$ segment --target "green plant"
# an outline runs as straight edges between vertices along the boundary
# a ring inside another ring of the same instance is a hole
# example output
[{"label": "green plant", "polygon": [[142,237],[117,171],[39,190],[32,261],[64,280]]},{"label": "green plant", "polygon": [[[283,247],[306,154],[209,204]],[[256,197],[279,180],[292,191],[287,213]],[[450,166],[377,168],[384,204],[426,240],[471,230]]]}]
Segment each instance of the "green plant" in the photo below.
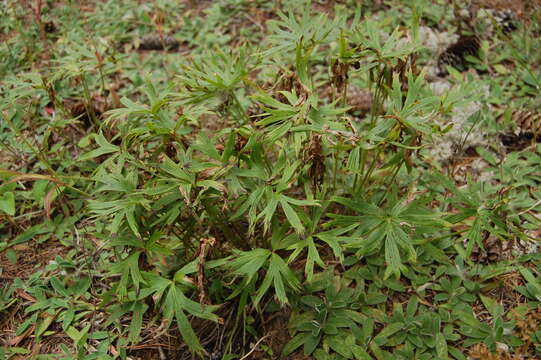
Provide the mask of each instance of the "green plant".
[{"label": "green plant", "polygon": [[[400,356],[406,359],[411,357],[426,358],[448,358],[450,350],[453,354],[461,353],[457,349],[451,347],[446,343],[459,340],[459,335],[455,333],[452,324],[450,323],[444,325],[440,315],[432,313],[423,306],[419,306],[419,302],[417,297],[414,296],[409,299],[405,312],[401,304],[395,304],[392,315],[385,320],[387,324],[385,328],[374,338],[374,347],[391,346],[395,346],[399,344],[404,344],[403,349],[396,351],[396,355]],[[450,316],[443,311],[444,318],[450,321]]]},{"label": "green plant", "polygon": [[[29,353],[54,338],[64,342],[43,358],[110,359],[147,356],[148,339],[157,338],[159,357],[294,357],[299,350],[316,359],[464,359],[474,345],[485,341],[492,352],[507,346],[514,355],[534,354],[539,343],[538,329],[529,341],[518,341],[516,325],[502,309],[536,307],[540,299],[537,244],[541,195],[538,189],[540,150],[536,132],[512,127],[515,109],[537,109],[538,25],[524,23],[515,34],[483,35],[481,58],[467,60],[474,66],[467,75],[452,68],[447,79],[435,79],[431,67],[439,55],[422,46],[464,32],[466,3],[437,1],[427,13],[425,0],[331,4],[318,1],[290,0],[273,4],[258,1],[220,0],[176,5],[164,0],[142,5],[132,1],[55,5],[40,0],[26,6],[9,0],[0,11],[0,55],[7,60],[0,66],[0,280],[0,314],[16,314],[20,321],[6,356]],[[179,46],[168,51],[145,50],[139,46],[147,35],[175,39]],[[527,139],[528,148],[516,151],[491,140],[510,134]],[[291,338],[275,344],[275,321],[288,321]],[[452,153],[445,161],[435,156],[434,141]],[[499,255],[482,263],[475,254],[491,251],[497,246]],[[448,143],[451,132],[459,137],[459,143]],[[369,102],[359,111],[358,99]]]},{"label": "green plant", "polygon": [[480,297],[485,307],[492,317],[492,324],[484,323],[473,316],[473,314],[465,309],[456,311],[455,315],[459,316],[460,320],[458,321],[460,325],[459,332],[467,337],[465,341],[468,346],[481,342],[487,345],[491,351],[495,351],[497,343],[504,342],[512,346],[519,346],[522,342],[515,336],[509,335],[510,331],[513,327],[513,323],[504,321],[504,316],[503,307],[494,300],[482,295]]},{"label": "green plant", "polygon": [[[323,278],[326,285],[323,296],[307,295],[300,297],[299,303],[301,311],[290,318],[290,325],[295,335],[283,349],[284,356],[288,356],[299,347],[303,346],[305,356],[312,354],[321,342],[327,354],[330,349],[346,359],[363,357],[368,355],[364,348],[356,344],[356,339],[366,339],[371,337],[374,324],[371,319],[358,312],[358,304],[357,300],[361,294],[343,283],[339,277],[332,276],[332,269],[328,269]],[[325,358],[325,355],[316,353],[315,358]]]},{"label": "green plant", "polygon": [[525,285],[518,288],[518,291],[528,298],[537,301],[541,301],[541,284],[538,279],[538,278],[533,275],[529,269],[520,267],[519,271],[526,281]]}]

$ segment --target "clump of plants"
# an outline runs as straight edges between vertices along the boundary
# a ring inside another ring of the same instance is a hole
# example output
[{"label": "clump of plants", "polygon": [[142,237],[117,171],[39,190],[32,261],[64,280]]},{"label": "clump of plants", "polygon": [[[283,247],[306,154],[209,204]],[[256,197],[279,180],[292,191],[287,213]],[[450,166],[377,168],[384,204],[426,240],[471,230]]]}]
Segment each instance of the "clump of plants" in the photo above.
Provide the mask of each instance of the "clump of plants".
[{"label": "clump of plants", "polygon": [[[19,279],[6,286],[0,297],[0,312],[13,307],[15,293],[32,304],[24,308],[28,318],[15,330],[20,341],[31,333],[37,341],[61,332],[72,340],[61,348],[64,354],[83,359],[127,358],[132,348],[149,340],[148,328],[161,335],[178,330],[182,348],[201,358],[235,359],[257,350],[265,357],[291,356],[297,351],[317,359],[466,359],[464,349],[483,342],[492,353],[500,350],[539,349],[538,328],[526,341],[513,332],[517,321],[507,316],[496,292],[506,286],[501,276],[521,272],[525,281],[518,290],[531,314],[539,305],[538,270],[527,268],[539,261],[537,255],[511,256],[491,264],[478,264],[472,254],[485,253],[494,241],[506,246],[533,241],[530,231],[538,226],[539,192],[529,187],[539,179],[536,174],[526,174],[521,183],[512,178],[513,171],[539,153],[526,153],[501,162],[488,150],[478,150],[493,168],[497,181],[481,182],[469,177],[466,184],[456,185],[453,172],[434,162],[426,148],[452,128],[444,125],[456,108],[477,99],[476,83],[451,68],[454,86],[437,96],[429,89],[420,63],[419,14],[413,10],[404,27],[390,27],[387,21],[337,10],[334,16],[277,11],[260,46],[249,45],[196,53],[162,83],[148,74],[135,80],[138,86],[121,91],[121,63],[104,43],[95,45],[94,54],[83,48],[59,59],[50,73],[31,73],[4,86],[6,93],[0,105],[4,143],[25,159],[23,167],[1,170],[0,209],[10,224],[9,236],[0,238],[0,250],[17,262],[16,246],[36,236],[58,239],[69,251],[26,280]],[[249,347],[265,337],[266,318],[280,315],[280,309],[289,309],[289,340],[278,349]],[[373,96],[369,114],[352,114],[347,94],[352,81],[365,86]],[[69,83],[81,88],[79,121],[73,118],[64,88]],[[18,230],[17,219],[34,209],[43,209],[46,220],[30,222]],[[56,114],[39,128],[30,126],[31,110]],[[80,134],[67,131],[82,122],[87,128]],[[97,92],[108,97],[99,109]],[[468,119],[475,126],[479,113]]]}]

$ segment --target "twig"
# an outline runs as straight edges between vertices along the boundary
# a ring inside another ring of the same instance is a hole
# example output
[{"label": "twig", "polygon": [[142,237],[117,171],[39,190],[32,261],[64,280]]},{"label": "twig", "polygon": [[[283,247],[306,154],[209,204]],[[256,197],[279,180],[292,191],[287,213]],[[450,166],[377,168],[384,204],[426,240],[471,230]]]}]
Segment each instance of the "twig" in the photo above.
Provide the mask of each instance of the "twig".
[{"label": "twig", "polygon": [[249,15],[247,14],[245,14],[245,17],[249,20],[254,24],[259,27],[259,29],[263,32],[265,31],[265,27],[259,22],[257,21]]},{"label": "twig", "polygon": [[244,360],[248,358],[257,348],[260,343],[271,335],[273,332],[264,336],[259,340],[256,343],[250,351],[240,359],[238,360]]},{"label": "twig", "polygon": [[199,294],[199,302],[202,304],[208,303],[206,297],[204,286],[204,274],[205,258],[206,250],[207,246],[213,246],[216,242],[215,238],[211,237],[201,239],[199,250],[198,261],[197,282],[197,286]]}]

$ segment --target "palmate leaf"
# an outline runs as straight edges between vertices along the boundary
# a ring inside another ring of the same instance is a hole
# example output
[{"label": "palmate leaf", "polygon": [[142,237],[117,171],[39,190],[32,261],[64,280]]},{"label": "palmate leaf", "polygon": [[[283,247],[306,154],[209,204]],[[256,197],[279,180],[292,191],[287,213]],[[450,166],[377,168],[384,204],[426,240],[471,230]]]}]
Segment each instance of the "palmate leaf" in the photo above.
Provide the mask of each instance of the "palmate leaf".
[{"label": "palmate leaf", "polygon": [[280,195],[280,204],[285,214],[287,219],[292,226],[299,235],[305,232],[305,227],[300,219],[304,217],[301,209],[298,214],[292,205],[299,206],[321,206],[320,203],[314,200],[300,200],[289,197],[284,195]]},{"label": "palmate leaf", "polygon": [[[331,231],[323,233],[319,233],[312,236],[307,236],[302,239],[298,234],[291,234],[284,238],[281,246],[293,251],[288,259],[288,263],[293,262],[302,252],[306,248],[308,252],[307,253],[305,268],[305,274],[308,282],[313,280],[315,263],[323,269],[326,269],[326,264],[321,258],[316,242],[316,238],[327,244],[332,250],[336,258],[341,262],[343,261],[342,243],[345,243],[347,239],[352,239],[347,237],[339,236],[340,233],[335,231]],[[352,228],[346,228],[345,232],[350,230]]]},{"label": "palmate leaf", "polygon": [[482,232],[487,232],[498,238],[506,237],[510,230],[509,227],[510,223],[506,214],[513,213],[514,209],[510,208],[508,202],[502,200],[498,188],[488,183],[476,182],[468,181],[468,187],[458,189],[451,181],[441,174],[436,173],[432,176],[439,181],[441,179],[441,184],[445,186],[454,195],[449,200],[450,204],[459,211],[446,218],[451,223],[458,223],[464,221],[470,226],[469,230],[458,240],[459,245],[466,242],[466,250],[460,245],[455,246],[464,258],[468,258],[476,245],[484,249]]},{"label": "palmate leaf", "polygon": [[248,278],[248,282],[252,279],[262,266],[266,263],[268,258],[271,254],[270,250],[262,249],[257,249],[245,252],[241,251],[235,251],[234,258],[227,266],[232,270],[232,274],[244,276]]},{"label": "palmate leaf", "polygon": [[435,96],[430,96],[421,93],[423,88],[424,78],[423,73],[416,77],[409,71],[407,75],[408,81],[408,90],[406,99],[403,102],[402,86],[397,73],[393,78],[391,97],[388,112],[388,114],[395,116],[400,121],[401,125],[411,130],[414,130],[426,134],[430,134],[432,130],[426,116],[431,115],[431,112],[434,107],[434,103],[439,101],[439,98]]},{"label": "palmate leaf", "polygon": [[102,155],[114,153],[121,151],[119,147],[108,142],[107,141],[104,136],[100,133],[101,134],[94,134],[94,138],[96,143],[99,147],[84,154],[78,157],[78,161],[83,161],[88,160]]},{"label": "palmate leaf", "polygon": [[281,206],[286,216],[286,217],[295,230],[296,232],[300,233],[304,232],[304,226],[303,226],[299,217],[293,208],[289,204],[285,199],[281,198],[280,201]]},{"label": "palmate leaf", "polygon": [[97,181],[101,183],[99,187],[96,192],[110,191],[129,194],[136,191],[138,183],[138,175],[136,171],[130,171],[125,175],[114,173],[102,174],[98,174],[93,178]]},{"label": "palmate leaf", "polygon": [[[303,210],[298,208],[304,206],[320,206],[319,202],[314,200],[303,200],[290,197],[284,194],[294,180],[300,166],[300,161],[288,162],[283,153],[281,153],[275,166],[270,170],[265,169],[254,163],[254,174],[249,171],[242,172],[236,171],[234,175],[248,178],[247,184],[252,186],[252,191],[241,204],[231,218],[233,220],[248,212],[249,232],[253,233],[257,222],[262,220],[264,233],[268,231],[272,220],[276,217],[278,206],[282,209],[288,221],[298,234],[304,233],[305,228],[302,221]],[[259,183],[259,180],[265,180],[265,182],[254,188],[252,183],[255,177]]]},{"label": "palmate leaf", "polygon": [[280,256],[265,249],[255,249],[255,250],[244,252],[240,251],[236,251],[236,257],[225,266],[235,275],[242,275],[245,279],[244,283],[247,287],[258,271],[266,267],[266,273],[261,284],[256,290],[254,298],[254,305],[258,305],[262,298],[273,285],[276,297],[280,303],[284,304],[288,303],[286,289],[297,291],[300,287],[300,283],[296,276]]},{"label": "palmate leaf", "polygon": [[404,59],[409,55],[415,52],[421,45],[416,41],[410,41],[403,43],[399,40],[404,39],[404,32],[397,28],[388,36],[383,30],[385,27],[384,21],[380,20],[378,21],[369,19],[358,24],[352,34],[352,40],[357,43],[361,43],[364,49],[370,49],[368,51],[376,53],[379,60],[391,61],[400,58]]},{"label": "palmate leaf", "polygon": [[148,106],[133,102],[133,101],[126,97],[123,97],[120,101],[124,107],[110,110],[105,113],[107,117],[106,123],[109,123],[117,119],[126,117],[131,116],[146,116],[151,117],[153,114],[151,110]]},{"label": "palmate leaf", "polygon": [[178,75],[183,86],[188,90],[177,94],[176,95],[183,104],[193,104],[206,103],[211,100],[223,100],[222,98],[228,94],[233,94],[237,88],[241,87],[244,80],[249,72],[251,57],[246,54],[245,48],[241,47],[234,52],[229,52],[217,51],[212,54],[208,53],[197,56],[190,65],[184,65],[182,74]]},{"label": "palmate leaf", "polygon": [[204,354],[205,352],[186,315],[186,312],[197,317],[213,321],[218,321],[218,316],[212,313],[219,307],[210,305],[204,306],[187,298],[179,285],[171,281],[167,289],[167,293],[163,304],[164,318],[168,320],[175,319],[180,332],[185,343],[189,346],[190,350],[200,355]]},{"label": "palmate leaf", "polygon": [[317,239],[321,240],[331,247],[336,257],[341,261],[343,260],[342,251],[340,243],[344,239],[340,235],[349,230],[335,231],[330,231],[323,233],[313,234],[317,229],[320,220],[328,204],[327,200],[320,203],[312,200],[297,200],[286,196],[282,196],[288,203],[298,205],[319,205],[313,208],[309,216],[303,212],[297,213],[304,229],[307,228],[307,233],[302,235],[299,231],[291,234],[289,224],[285,223],[280,226],[273,223],[272,245],[272,249],[276,251],[282,249],[291,250],[292,252],[288,258],[287,263],[293,262],[306,248],[307,254],[305,268],[305,275],[310,282],[313,277],[315,264],[325,269],[326,266],[319,253]]},{"label": "palmate leaf", "polygon": [[332,198],[333,201],[345,206],[352,210],[353,210],[361,214],[376,216],[380,216],[384,214],[381,209],[375,205],[368,202],[361,198],[352,199],[336,196]]},{"label": "palmate leaf", "polygon": [[[123,304],[115,305],[117,311],[113,313],[107,323],[110,323],[114,321],[127,312],[132,310],[134,317],[130,326],[129,337],[134,338],[138,336],[137,325],[140,324],[141,317],[148,308],[144,304],[143,299],[151,296],[155,302],[161,304],[161,308],[164,319],[171,323],[174,318],[185,343],[189,346],[190,350],[202,355],[204,351],[188,319],[187,314],[212,321],[218,321],[219,317],[213,313],[218,307],[213,305],[202,305],[188,298],[184,293],[182,285],[176,281],[167,279],[153,273],[143,272],[142,274],[146,284],[132,302]],[[195,266],[190,265],[181,270],[185,273],[195,272]]]},{"label": "palmate leaf", "polygon": [[266,142],[270,143],[274,143],[279,139],[288,133],[293,126],[304,122],[310,107],[310,101],[300,101],[300,100],[294,89],[293,92],[285,91],[280,91],[280,94],[284,96],[289,103],[282,103],[265,93],[260,93],[253,96],[254,99],[264,104],[263,109],[266,113],[262,114],[263,118],[256,123],[257,126],[261,127],[266,134]]},{"label": "palmate leaf", "polygon": [[412,262],[416,262],[416,252],[412,244],[412,241],[410,237],[402,228],[402,227],[395,224],[387,232],[387,237],[392,238],[393,240],[398,246],[401,249],[407,254],[408,261]]},{"label": "palmate leaf", "polygon": [[140,285],[146,283],[140,271],[139,266],[139,258],[142,252],[140,251],[135,251],[126,258],[118,263],[115,264],[111,267],[110,272],[112,274],[116,274],[120,273],[121,275],[120,281],[118,285],[117,294],[121,299],[126,297],[131,284],[134,285],[136,290],[140,290]]},{"label": "palmate leaf", "polygon": [[267,198],[267,204],[257,217],[256,220],[263,218],[264,233],[267,233],[272,219],[276,211],[277,206],[279,202],[279,195],[274,192],[270,187],[267,187],[265,194]]},{"label": "palmate leaf", "polygon": [[271,44],[270,48],[261,54],[265,57],[271,56],[276,53],[286,53],[294,50],[301,39],[304,39],[307,43],[315,45],[323,43],[331,38],[330,34],[337,29],[339,18],[337,16],[334,20],[330,20],[324,13],[315,19],[309,15],[309,11],[304,11],[301,19],[296,17],[291,11],[286,15],[279,11],[277,14],[281,20],[271,20],[268,24],[272,34],[267,37]]},{"label": "palmate leaf", "polygon": [[430,211],[419,203],[406,203],[391,196],[387,207],[381,208],[362,199],[349,199],[341,197],[333,197],[334,201],[341,204],[358,213],[358,215],[350,216],[328,214],[334,220],[329,224],[337,229],[354,230],[352,236],[344,238],[346,247],[357,248],[359,255],[370,255],[383,250],[387,266],[384,277],[386,279],[393,274],[399,278],[403,268],[403,258],[405,254],[407,262],[416,262],[417,255],[414,246],[417,242],[413,239],[419,232],[425,236],[431,232],[440,230],[451,225],[442,218],[442,214]]},{"label": "palmate leaf", "polygon": [[136,220],[135,215],[139,208],[149,208],[149,201],[137,194],[129,195],[127,198],[110,201],[106,201],[88,200],[89,208],[95,215],[95,217],[106,217],[114,214],[110,227],[110,231],[113,233],[117,233],[121,228],[125,221],[134,234],[138,237],[141,236],[138,230],[139,226]]}]

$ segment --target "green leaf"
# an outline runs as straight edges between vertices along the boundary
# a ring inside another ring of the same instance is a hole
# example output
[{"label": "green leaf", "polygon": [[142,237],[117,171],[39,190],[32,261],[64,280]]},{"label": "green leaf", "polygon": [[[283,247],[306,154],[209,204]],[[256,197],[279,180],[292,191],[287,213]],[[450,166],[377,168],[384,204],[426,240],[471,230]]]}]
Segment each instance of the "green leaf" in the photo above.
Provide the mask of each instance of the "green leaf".
[{"label": "green leaf", "polygon": [[56,314],[52,315],[46,312],[45,312],[41,314],[45,318],[40,321],[38,321],[35,332],[35,337],[39,337],[46,331],[56,318]]},{"label": "green leaf", "polygon": [[413,295],[415,296],[411,296],[407,305],[406,310],[406,315],[409,317],[414,317],[417,311],[418,305],[418,300],[417,296]]},{"label": "green leaf", "polygon": [[330,336],[326,338],[326,340],[331,348],[333,350],[337,353],[346,358],[351,358],[352,354],[350,346],[346,345],[345,340],[342,336]]},{"label": "green leaf", "polygon": [[388,232],[385,241],[385,259],[387,264],[387,268],[385,272],[384,279],[386,279],[393,274],[398,278],[400,277],[400,270],[401,262],[400,255],[397,244],[394,237],[390,235],[393,234],[393,230],[388,227]]},{"label": "green leaf", "polygon": [[495,166],[497,165],[499,161],[498,160],[495,155],[491,152],[482,147],[476,147],[476,152],[485,160],[492,165]]},{"label": "green leaf", "polygon": [[370,343],[370,349],[376,358],[378,360],[389,360],[391,359],[386,356],[386,352],[383,351],[380,347],[376,341],[374,341]]},{"label": "green leaf", "polygon": [[118,287],[117,293],[120,298],[127,296],[130,285],[129,281],[130,277],[137,291],[140,287],[140,283],[146,283],[141,274],[139,267],[139,257],[142,252],[140,251],[136,251],[131,254],[125,259],[118,263],[113,265],[110,270],[112,274],[116,274],[121,273],[121,278]]},{"label": "green leaf", "polygon": [[436,354],[437,352],[438,359],[448,359],[448,353],[447,344],[446,340],[444,336],[441,332],[438,332],[436,336]]},{"label": "green leaf", "polygon": [[321,339],[321,335],[317,336],[310,335],[305,337],[304,342],[304,355],[308,355],[312,354],[318,345]]},{"label": "green leaf", "polygon": [[115,145],[109,143],[102,134],[95,134],[94,138],[96,142],[99,146],[99,148],[88,152],[82,155],[78,159],[78,161],[83,161],[91,159],[105,154],[114,153],[119,151],[119,147]]},{"label": "green leaf", "polygon": [[314,263],[316,263],[322,268],[326,268],[325,264],[321,258],[312,237],[308,237],[305,241],[305,245],[307,246],[308,250],[308,255],[306,260],[305,273],[307,277],[307,281],[312,281],[314,270]]},{"label": "green leaf", "polygon": [[389,337],[403,329],[405,326],[405,324],[401,322],[394,322],[396,323],[392,323],[384,328],[375,338],[379,345],[384,345]]},{"label": "green leaf", "polygon": [[311,295],[306,295],[301,298],[301,302],[309,306],[314,308],[323,304],[323,300],[319,297]]},{"label": "green leaf", "polygon": [[1,195],[0,198],[0,210],[11,216],[15,215],[15,197],[13,192],[7,192]]},{"label": "green leaf", "polygon": [[311,336],[308,334],[304,333],[300,333],[296,335],[284,346],[282,352],[285,357],[289,355],[297,349],[304,344],[306,337]]},{"label": "green leaf", "polygon": [[450,354],[456,359],[459,360],[465,360],[467,359],[463,352],[460,350],[454,347],[450,346],[448,349]]},{"label": "green leaf", "polygon": [[290,223],[294,228],[297,233],[302,234],[304,231],[304,226],[303,226],[299,217],[295,211],[288,203],[288,202],[281,198],[280,203],[288,220]]},{"label": "green leaf", "polygon": [[91,324],[88,324],[81,331],[77,330],[75,327],[71,326],[66,330],[66,334],[78,345],[79,345],[84,341],[85,337],[85,336],[88,332],[90,328]]},{"label": "green leaf", "polygon": [[180,165],[174,162],[170,159],[167,156],[161,166],[162,170],[187,184],[193,184],[194,180],[192,176],[187,173]]},{"label": "green leaf", "polygon": [[525,286],[522,286],[517,289],[519,292],[532,299],[536,300],[541,301],[541,285],[538,279],[532,274],[530,270],[526,268],[521,266],[519,270],[521,274],[527,282]]},{"label": "green leaf", "polygon": [[148,305],[140,301],[136,301],[133,307],[132,319],[129,328],[128,336],[128,340],[133,344],[137,343],[139,340],[139,336],[142,329],[143,316],[147,309],[148,309]]},{"label": "green leaf", "polygon": [[57,293],[65,297],[67,297],[70,295],[66,289],[61,281],[55,276],[52,276],[50,280],[51,285]]},{"label": "green leaf", "polygon": [[[9,349],[9,353],[12,354],[21,354],[25,355],[30,353],[32,350],[19,347],[10,347]],[[2,355],[6,356],[5,359],[9,359],[7,356],[7,354],[3,354],[3,348],[0,348],[0,355]]]},{"label": "green leaf", "polygon": [[171,281],[170,283],[164,305],[164,316],[166,319],[170,319],[174,316],[177,322],[178,327],[184,341],[192,351],[200,355],[204,354],[204,350],[199,340],[185,314],[185,310],[194,313],[194,315],[211,320],[217,321],[217,316],[211,313],[217,308],[214,306],[207,306],[204,310],[200,304],[195,305],[195,302],[189,303],[182,292],[181,288]]},{"label": "green leaf", "polygon": [[445,264],[450,264],[451,262],[449,258],[445,253],[444,251],[430,243],[429,243],[421,245],[423,248],[430,257],[439,262]]},{"label": "green leaf", "polygon": [[254,276],[255,276],[258,271],[266,262],[268,258],[271,254],[269,250],[263,249],[257,249],[250,251],[246,252],[236,251],[232,261],[226,266],[231,269],[233,274],[242,275],[247,276],[249,281]]},{"label": "green leaf", "polygon": [[278,255],[273,253],[271,256],[271,260],[264,279],[256,294],[254,300],[254,304],[257,305],[271,285],[273,285],[276,293],[276,297],[280,303],[284,304],[288,303],[285,285],[287,284],[290,289],[296,291],[300,288],[300,283],[296,276],[289,268],[283,259]]},{"label": "green leaf", "polygon": [[68,328],[72,323],[75,316],[75,311],[74,309],[70,309],[66,311],[62,314],[63,321],[62,319],[62,328],[65,332]]},{"label": "green leaf", "polygon": [[470,229],[464,238],[468,240],[466,251],[466,257],[470,257],[476,243],[482,250],[484,247],[481,239],[482,223],[485,220],[478,216],[474,221]]},{"label": "green leaf", "polygon": [[354,346],[351,346],[351,350],[354,357],[358,360],[372,360],[372,357],[367,353],[365,349],[364,349],[360,346],[356,345],[352,345]]},{"label": "green leaf", "polygon": [[81,296],[87,291],[91,284],[91,279],[88,277],[82,277],[73,285],[68,289],[70,293],[77,297]]},{"label": "green leaf", "polygon": [[[17,252],[14,250],[10,248],[8,248],[5,254],[6,257],[10,263],[14,265],[17,264]],[[1,253],[1,248],[0,251]]]},{"label": "green leaf", "polygon": [[485,307],[489,312],[494,319],[503,315],[503,306],[499,304],[493,299],[489,297],[480,294],[480,298],[483,303]]}]

